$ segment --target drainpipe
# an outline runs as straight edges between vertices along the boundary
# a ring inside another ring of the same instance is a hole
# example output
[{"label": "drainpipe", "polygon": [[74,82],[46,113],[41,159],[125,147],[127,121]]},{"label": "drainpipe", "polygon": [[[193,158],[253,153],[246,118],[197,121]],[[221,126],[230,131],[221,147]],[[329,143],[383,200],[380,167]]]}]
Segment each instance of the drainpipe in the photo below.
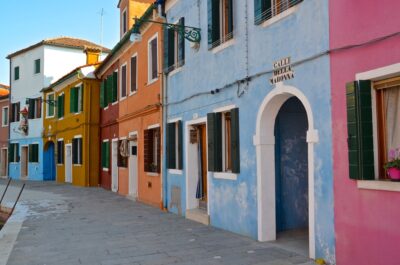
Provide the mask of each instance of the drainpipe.
[{"label": "drainpipe", "polygon": [[12,78],[12,70],[11,57],[9,60],[9,98],[8,96],[9,102],[9,107],[8,116],[9,114],[8,121],[8,137],[7,156],[7,163],[8,161],[7,170],[7,174],[9,178],[10,172],[10,166],[9,155],[10,149],[9,151],[10,145],[11,127],[11,115],[12,111],[11,104],[11,98],[12,84],[11,86]]},{"label": "drainpipe", "polygon": [[[165,162],[166,160],[166,145],[167,141],[166,137],[166,133],[163,133],[163,143],[164,141],[163,148],[163,160],[162,158],[163,164],[163,177],[162,179],[164,180],[163,185],[163,193],[164,209],[168,209],[168,172],[167,167]],[[166,132],[167,124],[167,119],[168,117],[167,112],[168,96],[167,98],[168,84],[168,76],[167,74],[163,74],[164,78],[163,77],[162,88],[163,86],[162,96],[163,104],[162,102],[163,128],[164,132]]]}]

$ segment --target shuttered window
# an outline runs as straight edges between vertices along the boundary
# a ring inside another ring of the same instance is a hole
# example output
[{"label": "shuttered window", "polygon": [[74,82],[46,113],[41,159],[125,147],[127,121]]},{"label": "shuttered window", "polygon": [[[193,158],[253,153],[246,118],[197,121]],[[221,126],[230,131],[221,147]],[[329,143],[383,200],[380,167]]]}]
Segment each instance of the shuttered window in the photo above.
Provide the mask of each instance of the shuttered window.
[{"label": "shuttered window", "polygon": [[207,4],[208,12],[208,39],[209,49],[216,47],[225,42],[233,38],[233,26],[234,28],[233,19],[233,0],[208,0],[208,6]]},{"label": "shuttered window", "polygon": [[34,73],[36,74],[40,73],[41,65],[41,61],[40,59],[36,59],[34,62]]},{"label": "shuttered window", "polygon": [[112,101],[113,103],[118,101],[118,73],[119,72],[115,71],[112,76]]},{"label": "shuttered window", "polygon": [[46,117],[50,118],[53,117],[54,117],[55,107],[55,98],[54,93],[48,93],[46,97]]},{"label": "shuttered window", "polygon": [[20,78],[20,70],[19,66],[15,67],[14,68],[14,80],[19,80]]},{"label": "shuttered window", "polygon": [[359,179],[370,180],[374,179],[374,164],[373,141],[372,111],[371,94],[371,81],[355,81],[347,84],[346,87],[347,109],[348,144],[349,172],[350,179]]},{"label": "shuttered window", "polygon": [[32,163],[38,163],[39,161],[39,145],[37,144],[30,144],[29,147],[29,162]]},{"label": "shuttered window", "polygon": [[100,108],[105,108],[106,104],[106,99],[105,95],[106,87],[105,83],[106,84],[105,80],[103,80],[100,85]]},{"label": "shuttered window", "polygon": [[57,117],[60,118],[64,117],[65,100],[65,94],[63,94],[58,96],[57,105]]},{"label": "shuttered window", "polygon": [[270,19],[275,16],[292,7],[302,2],[304,0],[254,0],[255,24],[258,25],[265,21]]},{"label": "shuttered window", "polygon": [[137,70],[137,56],[135,56],[131,58],[131,61],[130,66],[131,64],[130,73],[130,83],[131,81],[130,88],[130,92],[133,93],[137,91],[137,77],[138,79]]},{"label": "shuttered window", "polygon": [[19,153],[19,144],[17,143],[11,143],[9,146],[9,162],[14,163],[15,163],[19,162],[20,158]]},{"label": "shuttered window", "polygon": [[160,132],[160,128],[154,128],[156,129],[152,129],[144,130],[144,166],[145,172],[149,172],[160,173],[160,157],[161,159],[160,151],[161,143]]},{"label": "shuttered window", "polygon": [[70,113],[78,113],[82,111],[83,109],[83,87],[81,86],[77,86],[79,87],[74,87],[70,89]]},{"label": "shuttered window", "polygon": [[2,127],[4,127],[8,126],[9,122],[8,123],[9,115],[9,107],[3,107],[2,110],[2,122],[1,120]]},{"label": "shuttered window", "polygon": [[31,98],[29,99],[28,100],[28,119],[36,119],[41,118],[41,114],[42,100],[41,98],[34,98],[36,99]]},{"label": "shuttered window", "polygon": [[[180,33],[181,32],[167,27],[164,27],[164,73],[168,73],[173,70],[182,66],[185,64],[185,40],[184,35]],[[185,21],[184,17],[179,19],[178,26],[185,27]]]},{"label": "shuttered window", "polygon": [[102,168],[105,169],[109,169],[110,161],[110,144],[108,140],[102,142],[101,154],[101,158]]},{"label": "shuttered window", "polygon": [[155,81],[158,77],[158,37],[154,37],[149,43],[148,48],[148,81],[149,83]]},{"label": "shuttered window", "polygon": [[12,103],[11,106],[11,122],[16,122],[20,121],[20,103],[18,102],[16,103]]},{"label": "shuttered window", "polygon": [[59,140],[58,142],[57,140],[57,164],[64,164],[64,142],[63,140]]},{"label": "shuttered window", "polygon": [[168,123],[167,128],[167,144],[166,148],[167,154],[167,168],[170,169],[179,169],[179,170],[183,169],[183,134],[182,121],[178,121],[173,123]]},{"label": "shuttered window", "polygon": [[82,138],[74,138],[72,141],[72,158],[73,164],[78,165],[82,165],[83,150],[82,147]]},{"label": "shuttered window", "polygon": [[216,172],[225,172],[240,173],[240,151],[239,118],[239,108],[234,108],[228,112],[220,113],[209,113],[207,116],[208,148],[208,161],[209,171]]},{"label": "shuttered window", "polygon": [[121,68],[121,98],[125,98],[127,95],[127,66],[125,65],[124,64]]}]

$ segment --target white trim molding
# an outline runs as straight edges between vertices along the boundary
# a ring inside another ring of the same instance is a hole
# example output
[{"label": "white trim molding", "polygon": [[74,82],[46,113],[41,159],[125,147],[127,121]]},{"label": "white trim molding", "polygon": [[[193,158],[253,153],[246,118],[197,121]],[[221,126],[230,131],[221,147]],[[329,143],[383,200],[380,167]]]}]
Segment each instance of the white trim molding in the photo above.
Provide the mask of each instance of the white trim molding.
[{"label": "white trim molding", "polygon": [[358,189],[373,190],[383,191],[400,192],[400,182],[394,182],[387,180],[357,180],[357,185]]},{"label": "white trim molding", "polygon": [[314,127],[314,119],[310,103],[304,94],[298,89],[294,87],[285,85],[281,82],[265,97],[259,109],[256,122],[256,134],[253,139],[254,145],[256,146],[257,164],[257,185],[258,229],[258,241],[272,241],[276,240],[276,209],[275,205],[276,201],[275,184],[275,146],[274,127],[276,118],[281,107],[289,98],[295,96],[302,102],[307,114],[309,127],[307,132],[308,154],[308,190],[309,202],[308,206],[309,210],[309,254],[310,258],[315,258],[315,210],[314,187],[314,144],[318,142],[318,132]]}]

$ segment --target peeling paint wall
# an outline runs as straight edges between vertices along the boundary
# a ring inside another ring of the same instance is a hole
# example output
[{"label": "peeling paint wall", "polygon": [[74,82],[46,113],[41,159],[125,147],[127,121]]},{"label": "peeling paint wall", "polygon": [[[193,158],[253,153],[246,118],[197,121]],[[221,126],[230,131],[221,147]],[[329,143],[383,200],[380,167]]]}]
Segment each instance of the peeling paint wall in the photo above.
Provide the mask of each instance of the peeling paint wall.
[{"label": "peeling paint wall", "polygon": [[[257,167],[256,150],[253,142],[256,126],[256,116],[263,100],[274,88],[269,82],[271,74],[254,75],[272,70],[274,61],[290,56],[293,63],[326,51],[329,47],[328,30],[328,0],[309,0],[303,2],[293,9],[289,15],[269,25],[254,25],[254,0],[242,1],[234,0],[234,37],[232,41],[222,45],[227,47],[208,50],[207,39],[207,1],[186,0],[177,2],[167,12],[167,22],[174,22],[184,15],[186,25],[201,28],[202,40],[198,50],[191,48],[189,42],[185,42],[186,60],[182,69],[168,76],[168,100],[167,119],[181,118],[184,124],[198,118],[205,118],[207,114],[220,107],[234,105],[239,108],[240,138],[240,172],[235,180],[219,179],[211,172],[208,173],[209,185],[209,211],[211,225],[257,239],[258,214],[257,209]],[[314,147],[314,155],[316,162],[314,166],[315,178],[316,256],[334,262],[335,250],[333,208],[333,202],[331,125],[329,59],[326,55],[294,66],[295,78],[284,83],[302,91],[310,103],[314,116],[314,125],[319,133],[319,141]],[[184,162],[183,173],[179,175],[170,173],[165,176],[164,182],[166,193],[164,200],[168,204],[171,199],[171,188],[177,186],[181,188],[181,196],[182,214],[185,215],[187,190],[186,162]],[[214,94],[205,92],[221,88],[247,76],[254,76],[249,83],[233,84]],[[206,93],[176,104],[172,104],[198,93]],[[188,141],[185,137],[183,147],[185,153]],[[177,213],[177,208],[173,207],[171,211]]]}]

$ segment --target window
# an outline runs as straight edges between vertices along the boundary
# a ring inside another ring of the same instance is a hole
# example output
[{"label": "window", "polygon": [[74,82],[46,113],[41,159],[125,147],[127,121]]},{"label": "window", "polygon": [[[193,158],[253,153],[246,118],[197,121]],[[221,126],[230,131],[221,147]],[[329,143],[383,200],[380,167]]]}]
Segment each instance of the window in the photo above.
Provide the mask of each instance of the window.
[{"label": "window", "polygon": [[31,98],[33,99],[28,99],[28,119],[36,119],[41,118],[42,100],[41,98]]},{"label": "window", "polygon": [[20,103],[18,102],[16,103],[12,103],[11,106],[11,122],[16,122],[20,121]]},{"label": "window", "polygon": [[7,107],[3,107],[2,110],[2,127],[4,127],[8,126],[9,112],[9,108]]},{"label": "window", "polygon": [[223,172],[240,173],[240,152],[239,129],[239,111],[238,107],[226,112],[210,113],[207,116],[208,149],[208,161],[209,171],[216,172]]},{"label": "window", "polygon": [[19,154],[19,144],[17,143],[11,143],[9,147],[9,162],[14,163],[20,162],[19,161],[20,157]]},{"label": "window", "polygon": [[19,80],[20,78],[20,70],[19,66],[15,66],[17,67],[14,67],[14,80]]},{"label": "window", "polygon": [[[357,81],[347,84],[348,143],[349,153],[349,170],[350,178],[355,179],[367,179],[386,178],[387,176],[383,166],[388,162],[388,155],[390,150],[400,147],[400,128],[398,124],[398,120],[400,116],[400,76],[375,82],[367,81]],[[377,128],[374,135],[373,127]],[[374,148],[374,139],[376,144],[376,148]],[[377,156],[377,161],[373,160]],[[376,155],[373,150],[376,150]],[[378,176],[374,173],[377,172]]]},{"label": "window", "polygon": [[265,21],[270,19],[275,16],[292,7],[298,4],[304,0],[255,0],[255,23],[256,25],[260,24]]},{"label": "window", "polygon": [[157,45],[158,37],[156,36],[149,41],[148,48],[148,66],[149,64],[148,73],[148,83],[154,82],[158,77],[158,43]]},{"label": "window", "polygon": [[40,59],[38,59],[34,61],[34,73],[36,74],[40,73],[41,63]]},{"label": "window", "polygon": [[105,79],[102,81],[100,89],[100,105],[102,108],[106,108],[111,103],[117,102],[118,100],[118,71],[115,71]]},{"label": "window", "polygon": [[118,148],[119,146],[118,153],[118,157],[117,161],[118,167],[122,167],[127,168],[128,164],[129,150],[129,144],[127,140],[125,139],[123,140],[119,140],[118,143]]},{"label": "window", "polygon": [[82,138],[74,138],[72,141],[72,152],[73,150],[72,156],[73,164],[76,165],[82,165]]},{"label": "window", "polygon": [[32,163],[38,163],[39,161],[39,145],[37,144],[30,144],[29,147],[29,162]]},{"label": "window", "polygon": [[137,56],[135,56],[131,58],[131,67],[130,69],[131,73],[130,83],[131,81],[130,88],[130,92],[133,93],[137,91],[137,87],[138,79],[137,81],[138,75],[137,70]]},{"label": "window", "polygon": [[62,140],[58,140],[57,143],[57,164],[61,164],[60,165],[64,164],[64,152],[65,154],[64,147],[64,141]]},{"label": "window", "polygon": [[178,122],[168,123],[167,128],[167,147],[167,168],[170,169],[183,169],[183,134],[182,121],[176,121]]},{"label": "window", "polygon": [[[165,27],[164,30],[164,73],[168,73],[171,71],[184,65],[185,57],[185,40],[183,35],[179,31],[175,30]],[[178,25],[184,27],[184,18],[182,17],[179,21]]]},{"label": "window", "polygon": [[127,31],[127,13],[125,9],[123,12],[122,19],[121,24],[122,22],[122,32],[124,35]]},{"label": "window", "polygon": [[105,140],[102,142],[101,153],[101,158],[102,168],[108,170],[110,166],[110,145],[109,140]]},{"label": "window", "polygon": [[126,64],[121,67],[121,96],[120,94],[121,99],[125,98],[127,94],[127,68]]},{"label": "window", "polygon": [[233,38],[233,0],[208,0],[208,39],[209,49],[216,47],[225,42]]},{"label": "window", "polygon": [[160,173],[160,128],[158,127],[159,128],[149,129],[144,131],[144,164],[145,172],[149,172]]},{"label": "window", "polygon": [[55,109],[55,97],[54,93],[50,93],[46,95],[46,117],[49,118],[54,117]]},{"label": "window", "polygon": [[65,110],[64,112],[65,106],[65,94],[62,94],[58,96],[57,105],[57,117],[59,118],[63,118],[64,116]]},{"label": "window", "polygon": [[80,86],[74,87],[70,89],[70,113],[79,113],[83,111],[83,87],[82,85]]}]

